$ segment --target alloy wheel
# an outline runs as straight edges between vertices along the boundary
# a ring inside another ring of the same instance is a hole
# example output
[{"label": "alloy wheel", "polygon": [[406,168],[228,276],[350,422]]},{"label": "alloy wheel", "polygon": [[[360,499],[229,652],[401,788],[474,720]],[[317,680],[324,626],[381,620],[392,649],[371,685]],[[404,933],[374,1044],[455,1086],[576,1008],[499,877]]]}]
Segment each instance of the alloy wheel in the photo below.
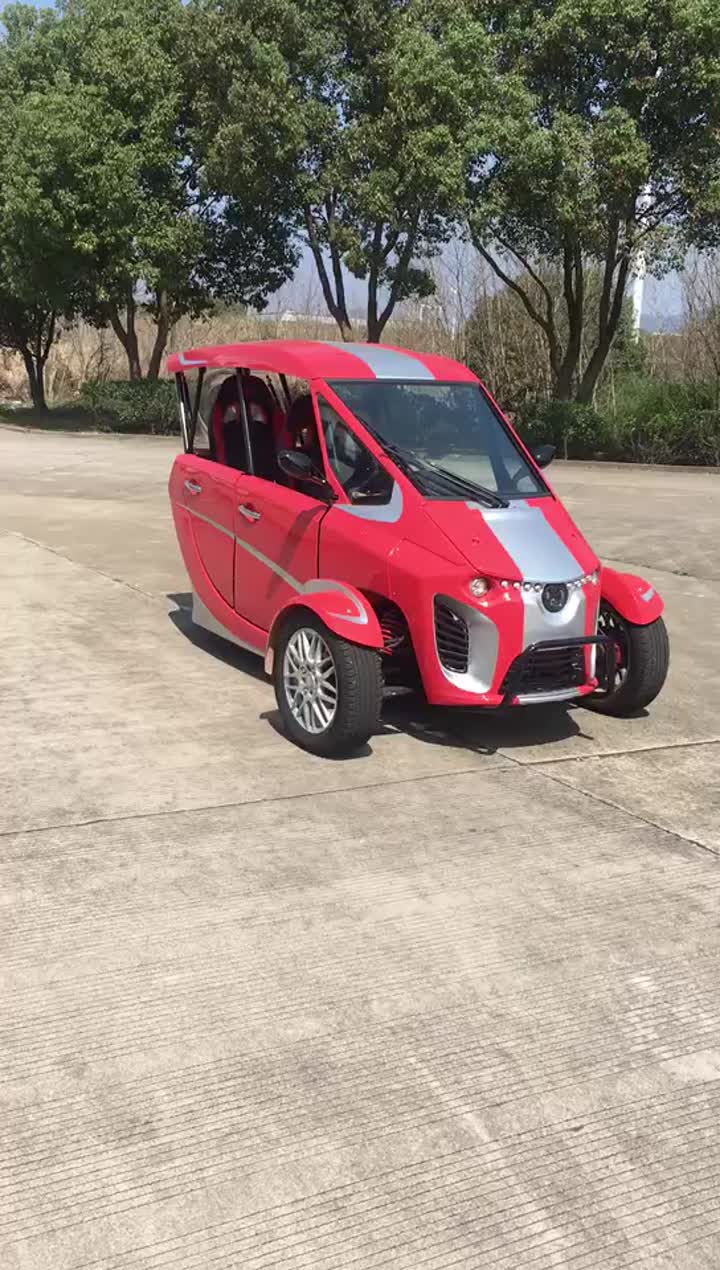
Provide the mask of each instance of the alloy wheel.
[{"label": "alloy wheel", "polygon": [[283,685],[288,705],[297,723],[306,731],[314,735],[327,731],[335,718],[338,702],[338,683],[336,666],[331,652],[326,642],[316,630],[304,627],[294,632],[287,644],[283,661]]}]

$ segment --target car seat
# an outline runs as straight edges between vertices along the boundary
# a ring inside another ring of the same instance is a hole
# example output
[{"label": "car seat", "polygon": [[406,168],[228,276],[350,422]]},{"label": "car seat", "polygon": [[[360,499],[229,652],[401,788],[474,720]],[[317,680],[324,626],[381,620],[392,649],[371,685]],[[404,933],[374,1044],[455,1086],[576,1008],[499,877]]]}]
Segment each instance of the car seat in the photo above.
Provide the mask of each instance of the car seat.
[{"label": "car seat", "polygon": [[[277,481],[279,476],[274,439],[275,402],[267,384],[257,376],[242,376],[243,394],[248,415],[248,427],[253,456],[254,474],[266,480]],[[219,392],[213,414],[212,443],[214,458],[240,471],[248,471],[248,459],[239,408],[237,378],[234,374],[224,381]]]},{"label": "car seat", "polygon": [[290,408],[287,419],[287,449],[302,448],[312,459],[318,470],[322,472],[324,467],[322,452],[318,436],[317,421],[311,394],[306,393],[296,397]]}]

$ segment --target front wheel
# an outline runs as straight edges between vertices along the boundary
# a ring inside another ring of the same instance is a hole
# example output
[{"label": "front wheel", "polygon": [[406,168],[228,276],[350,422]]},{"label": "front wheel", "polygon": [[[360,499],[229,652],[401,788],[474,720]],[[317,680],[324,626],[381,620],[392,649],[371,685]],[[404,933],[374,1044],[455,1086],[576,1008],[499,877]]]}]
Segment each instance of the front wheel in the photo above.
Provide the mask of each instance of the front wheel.
[{"label": "front wheel", "polygon": [[277,703],[286,732],[301,747],[315,754],[327,757],[345,755],[364,745],[378,726],[382,699],[382,679],[379,656],[373,650],[355,645],[332,634],[313,613],[300,613],[289,618],[279,636],[274,665],[274,686]]},{"label": "front wheel", "polygon": [[636,625],[625,620],[609,605],[601,603],[598,630],[614,642],[616,669],[614,683],[608,690],[601,690],[584,699],[583,704],[598,712],[615,716],[631,715],[649,705],[661,691],[667,675],[669,663],[669,644],[666,626],[661,617],[646,625]]}]

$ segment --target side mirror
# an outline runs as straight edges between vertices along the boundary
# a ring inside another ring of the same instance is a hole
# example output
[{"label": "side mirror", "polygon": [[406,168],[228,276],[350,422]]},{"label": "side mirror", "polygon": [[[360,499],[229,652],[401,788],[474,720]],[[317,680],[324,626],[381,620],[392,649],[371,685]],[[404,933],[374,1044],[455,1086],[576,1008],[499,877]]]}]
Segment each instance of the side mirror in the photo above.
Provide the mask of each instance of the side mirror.
[{"label": "side mirror", "polygon": [[294,480],[298,480],[315,485],[320,489],[331,492],[331,487],[323,473],[318,470],[310,456],[302,450],[296,449],[284,449],[278,452],[277,459],[278,465],[284,474]]},{"label": "side mirror", "polygon": [[539,468],[545,468],[551,463],[556,453],[556,447],[550,443],[531,448],[532,455]]}]

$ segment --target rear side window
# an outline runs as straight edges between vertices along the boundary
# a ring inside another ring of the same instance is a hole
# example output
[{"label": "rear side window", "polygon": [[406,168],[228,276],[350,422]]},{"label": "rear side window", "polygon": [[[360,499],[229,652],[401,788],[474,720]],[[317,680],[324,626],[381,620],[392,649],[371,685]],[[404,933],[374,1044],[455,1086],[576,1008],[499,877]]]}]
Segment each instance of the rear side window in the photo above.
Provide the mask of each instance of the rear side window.
[{"label": "rear side window", "polygon": [[393,479],[383,466],[355,435],[329,403],[319,398],[319,408],[329,465],[348,498],[354,504],[382,505],[390,501],[393,487]]}]

